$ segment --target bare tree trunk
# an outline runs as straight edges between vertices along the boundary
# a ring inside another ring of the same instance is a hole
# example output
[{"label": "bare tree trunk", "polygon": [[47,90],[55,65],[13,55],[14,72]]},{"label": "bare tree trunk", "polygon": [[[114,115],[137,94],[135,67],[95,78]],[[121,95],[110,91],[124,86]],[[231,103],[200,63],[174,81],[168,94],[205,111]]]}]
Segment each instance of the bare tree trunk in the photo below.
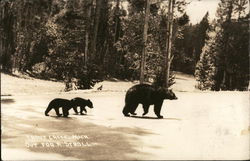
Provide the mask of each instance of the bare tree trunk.
[{"label": "bare tree trunk", "polygon": [[118,36],[119,38],[118,23],[119,16],[118,13],[119,15],[119,10],[120,0],[117,0],[115,12],[115,30],[114,39],[114,43],[116,43]]},{"label": "bare tree trunk", "polygon": [[[119,10],[120,0],[118,0],[116,1],[115,16],[115,28],[114,39],[114,43],[113,41],[114,45],[117,41],[119,37],[119,32],[120,32],[118,28],[119,14]],[[117,55],[117,52],[114,52],[115,67],[117,67],[120,63],[119,59],[119,55]]]},{"label": "bare tree trunk", "polygon": [[145,61],[146,49],[147,37],[148,25],[150,10],[150,0],[147,0],[146,4],[145,17],[144,25],[143,40],[143,47],[141,59],[140,77],[140,83],[141,85],[144,81],[144,75]]},{"label": "bare tree trunk", "polygon": [[166,74],[165,75],[165,87],[168,88],[169,86],[170,67],[173,57],[171,56],[172,42],[173,23],[173,10],[174,0],[169,0],[168,9],[168,14],[167,31],[166,47],[166,51],[165,66],[166,66],[165,69]]},{"label": "bare tree trunk", "polygon": [[91,54],[92,60],[96,55],[96,44],[98,33],[100,15],[101,7],[102,0],[96,0],[95,6],[96,4],[95,11],[95,18],[93,38],[92,46],[91,50],[92,52],[92,56]]},{"label": "bare tree trunk", "polygon": [[85,47],[84,52],[85,50],[84,57],[84,65],[87,66],[88,60],[88,51],[89,37],[89,33],[86,29],[85,38]]},{"label": "bare tree trunk", "polygon": [[225,70],[223,71],[223,75],[222,84],[220,85],[220,89],[225,90],[226,86],[226,77],[227,75]]},{"label": "bare tree trunk", "polygon": [[88,51],[89,45],[89,35],[91,23],[91,18],[90,20],[91,16],[91,12],[93,3],[93,0],[90,0],[90,1],[87,7],[88,7],[87,10],[87,21],[88,21],[86,26],[85,39],[85,44],[84,63],[85,67],[87,67],[88,59],[89,55]]},{"label": "bare tree trunk", "polygon": [[232,72],[229,76],[229,89],[232,90],[233,90],[234,86],[233,88],[233,76]]}]

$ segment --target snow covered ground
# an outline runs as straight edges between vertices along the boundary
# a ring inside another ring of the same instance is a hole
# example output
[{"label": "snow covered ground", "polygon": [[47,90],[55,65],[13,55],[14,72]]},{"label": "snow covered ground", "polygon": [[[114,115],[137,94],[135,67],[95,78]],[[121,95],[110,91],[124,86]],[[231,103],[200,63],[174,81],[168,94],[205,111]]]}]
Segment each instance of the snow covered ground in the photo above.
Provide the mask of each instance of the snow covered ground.
[{"label": "snow covered ground", "polygon": [[[165,101],[161,112],[165,119],[156,119],[152,106],[146,117],[141,117],[142,112],[142,108],[138,107],[137,111],[138,117],[124,117],[121,112],[124,105],[124,97],[127,89],[136,83],[113,81],[106,81],[98,83],[93,90],[79,91],[63,92],[64,85],[62,83],[33,79],[26,79],[10,76],[5,74],[1,74],[1,97],[2,148],[1,159],[6,160],[96,160],[113,160],[120,159],[124,160],[167,159],[250,159],[250,148],[249,144],[250,134],[250,126],[249,93],[236,91],[232,92],[203,92],[199,91],[194,88],[195,82],[192,77],[178,73],[176,76],[176,84],[172,87],[179,99],[173,101],[167,100]],[[58,97],[70,99],[76,97],[90,98],[94,105],[93,109],[87,108],[88,115],[75,115],[72,109],[69,118],[62,118],[55,117],[54,110],[49,113],[53,116],[47,117],[44,116],[44,112],[49,102],[53,99]],[[102,84],[104,89],[101,91],[94,90]]]}]

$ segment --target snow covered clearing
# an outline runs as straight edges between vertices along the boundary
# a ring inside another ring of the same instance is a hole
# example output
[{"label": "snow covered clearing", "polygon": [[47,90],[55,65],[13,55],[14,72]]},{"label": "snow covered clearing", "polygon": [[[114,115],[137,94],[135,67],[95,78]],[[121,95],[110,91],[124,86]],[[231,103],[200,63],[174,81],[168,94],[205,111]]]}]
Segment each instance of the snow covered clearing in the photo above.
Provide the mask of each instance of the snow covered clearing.
[{"label": "snow covered clearing", "polygon": [[[203,92],[199,91],[194,88],[195,83],[192,77],[178,73],[176,76],[176,84],[172,87],[179,99],[173,101],[165,100],[161,113],[165,119],[157,119],[151,106],[148,114],[144,117],[141,116],[143,112],[141,106],[138,107],[136,117],[124,117],[122,114],[122,109],[124,105],[124,97],[127,89],[136,83],[129,82],[112,81],[106,81],[98,83],[93,90],[80,91],[63,92],[64,85],[62,83],[33,79],[27,79],[10,76],[5,74],[1,74],[1,113],[2,133],[1,137],[2,143],[2,160],[9,160],[101,160],[114,159],[130,160],[134,159],[141,160],[149,159],[153,160],[158,159],[221,159],[225,160],[230,159],[250,159],[250,147],[249,143],[250,127],[249,93],[235,91],[231,92],[227,91],[223,92]],[[70,99],[76,97],[90,98],[94,105],[93,109],[86,108],[89,114],[85,115],[75,115],[71,109],[69,118],[55,117],[55,112],[51,110],[50,117],[44,116],[44,112],[49,102],[55,98],[65,98]],[[97,91],[96,88],[102,84],[103,86],[103,91]]]}]

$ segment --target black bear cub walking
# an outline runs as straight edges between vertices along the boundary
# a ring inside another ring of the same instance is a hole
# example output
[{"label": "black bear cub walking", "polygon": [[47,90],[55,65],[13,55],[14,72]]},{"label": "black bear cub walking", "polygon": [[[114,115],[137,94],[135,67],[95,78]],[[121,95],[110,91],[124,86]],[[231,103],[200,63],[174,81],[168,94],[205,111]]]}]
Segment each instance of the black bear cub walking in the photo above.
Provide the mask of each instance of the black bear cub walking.
[{"label": "black bear cub walking", "polygon": [[45,115],[48,116],[50,116],[47,114],[51,111],[50,110],[54,109],[58,117],[60,117],[62,114],[59,113],[59,108],[62,108],[64,118],[65,116],[66,118],[69,114],[69,112],[68,112],[71,108],[75,106],[73,101],[71,100],[64,99],[60,98],[55,98],[57,99],[53,99],[49,104],[45,112]]},{"label": "black bear cub walking", "polygon": [[73,101],[74,102],[74,106],[73,108],[76,114],[78,114],[77,107],[80,106],[80,114],[84,115],[83,114],[83,110],[84,111],[86,115],[87,111],[85,107],[88,106],[89,108],[93,108],[93,104],[88,98],[88,100],[78,97],[75,98],[70,101]]},{"label": "black bear cub walking", "polygon": [[74,109],[75,113],[78,113],[77,108],[79,105],[80,107],[80,114],[84,114],[82,113],[84,110],[86,114],[87,112],[84,106],[88,106],[89,108],[93,108],[93,104],[88,98],[88,100],[78,97],[75,98],[70,100],[59,98],[53,99],[49,104],[45,112],[45,115],[48,116],[50,116],[47,114],[51,111],[50,110],[54,109],[58,117],[62,116],[63,115],[59,113],[59,108],[62,108],[64,118],[65,116],[66,118],[69,114],[69,110],[72,108]]},{"label": "black bear cub walking", "polygon": [[168,99],[172,100],[177,99],[177,98],[174,93],[170,90],[164,88],[152,86],[153,85],[144,84],[140,84],[132,87],[127,91],[125,98],[125,107],[123,108],[123,112],[124,116],[130,116],[129,113],[133,115],[136,115],[135,111],[137,107],[140,103],[143,105],[144,112],[143,115],[145,115],[149,112],[148,111],[150,105],[154,105],[154,111],[158,118],[162,118],[164,117],[160,115],[161,109],[164,99]]}]

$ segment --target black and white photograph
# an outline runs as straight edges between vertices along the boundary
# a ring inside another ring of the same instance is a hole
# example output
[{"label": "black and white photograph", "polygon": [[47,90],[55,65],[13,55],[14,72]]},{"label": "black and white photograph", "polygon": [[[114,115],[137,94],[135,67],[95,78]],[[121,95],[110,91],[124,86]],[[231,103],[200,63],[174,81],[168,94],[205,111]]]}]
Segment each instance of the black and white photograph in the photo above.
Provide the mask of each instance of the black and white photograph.
[{"label": "black and white photograph", "polygon": [[1,85],[1,160],[104,160],[250,160],[250,97],[249,35],[250,28],[249,0],[0,0],[0,53]]}]

